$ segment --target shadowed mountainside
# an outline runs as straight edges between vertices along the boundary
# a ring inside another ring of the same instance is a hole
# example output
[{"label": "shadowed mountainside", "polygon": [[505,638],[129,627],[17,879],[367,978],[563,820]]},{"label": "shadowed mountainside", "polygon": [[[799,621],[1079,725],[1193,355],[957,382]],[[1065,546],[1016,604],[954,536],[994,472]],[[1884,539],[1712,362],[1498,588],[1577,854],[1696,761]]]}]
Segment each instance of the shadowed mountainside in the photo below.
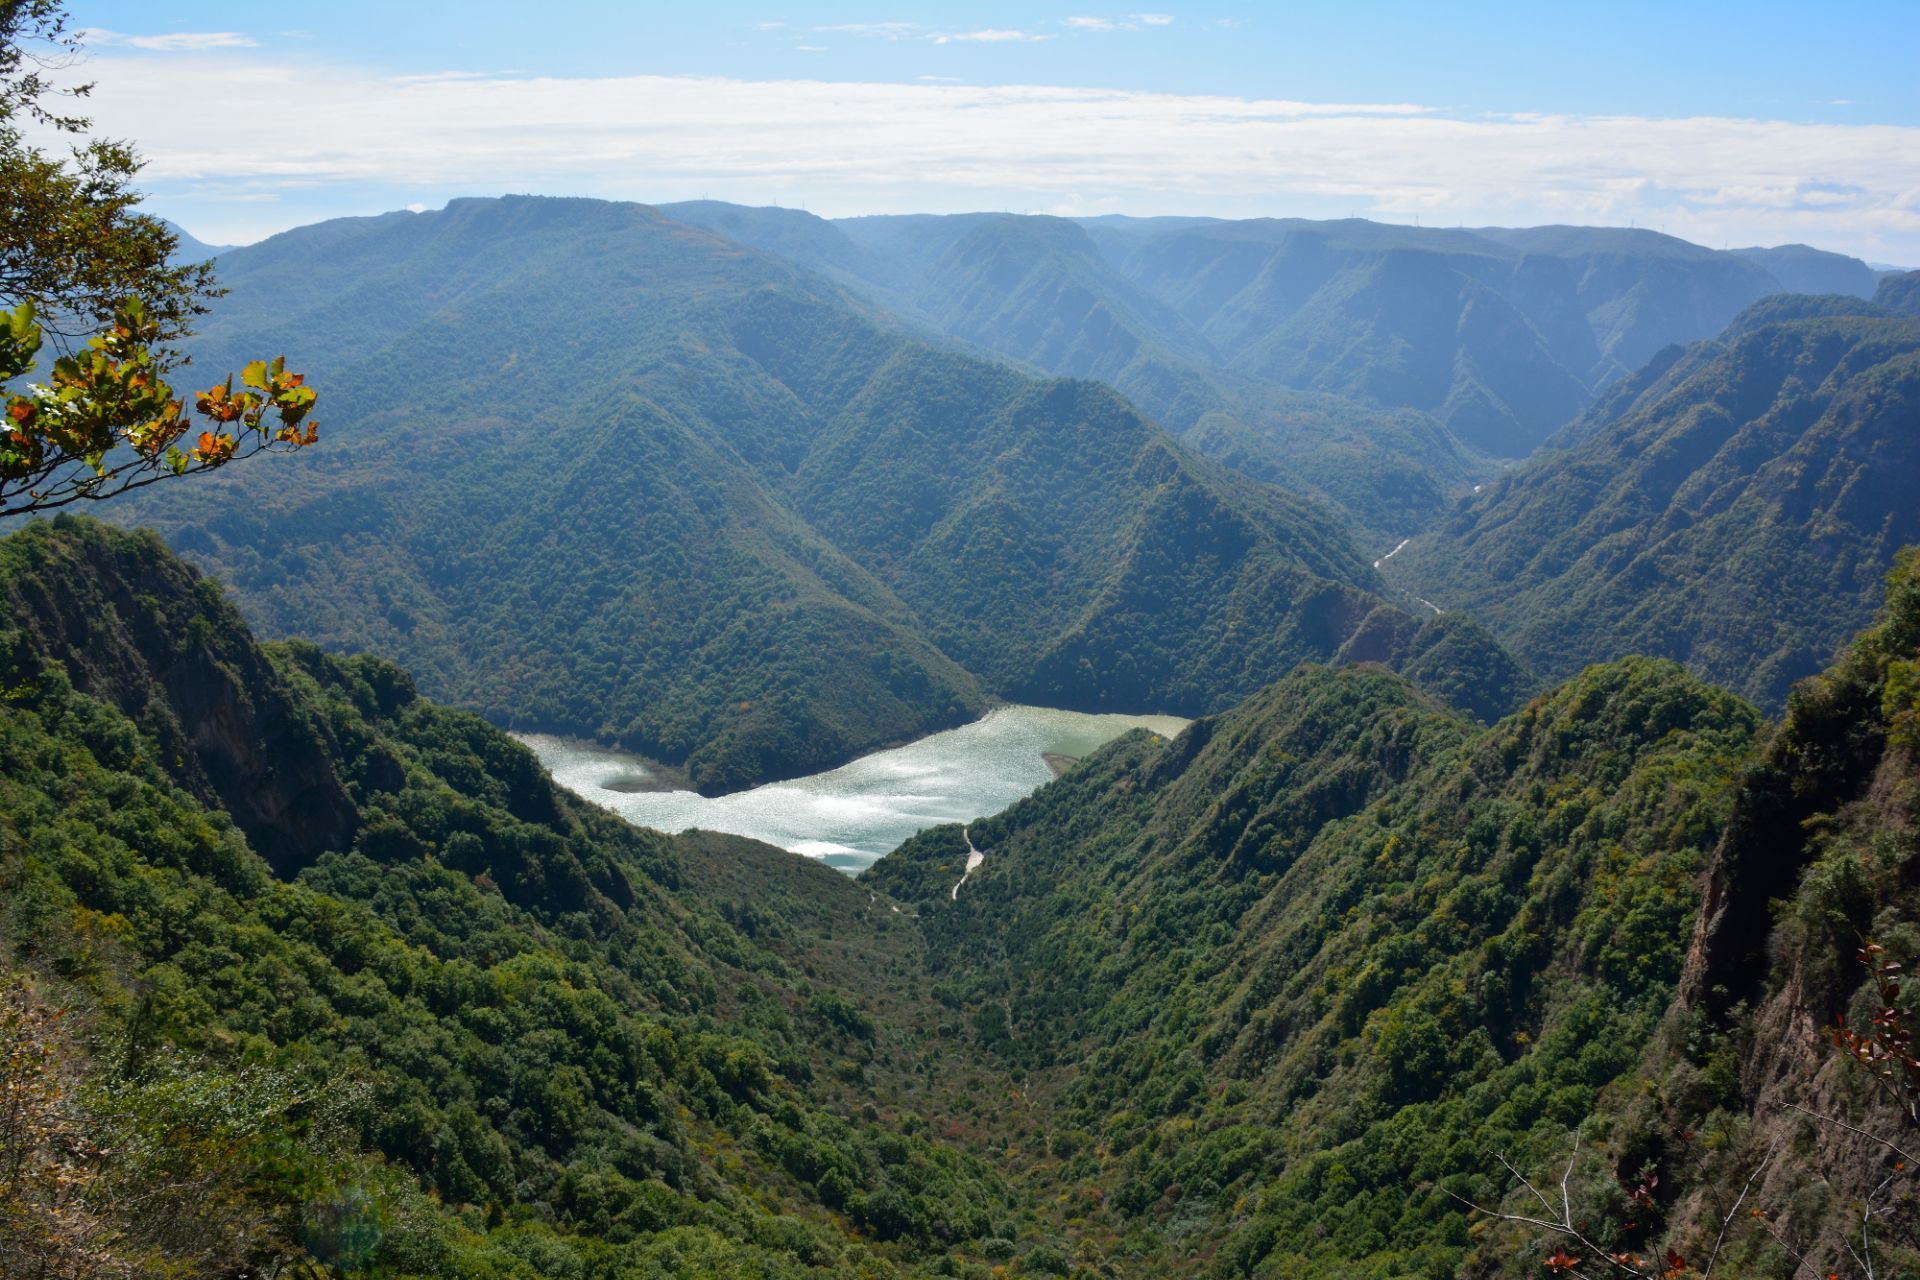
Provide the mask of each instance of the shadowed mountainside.
[{"label": "shadowed mountainside", "polygon": [[[122,507],[233,584],[242,608],[268,632],[400,657],[431,692],[507,724],[611,740],[683,768],[707,792],[810,771],[975,716],[992,694],[1069,706],[1196,713],[1225,706],[1306,659],[1330,658],[1381,603],[1379,580],[1328,512],[1193,456],[1105,387],[1042,381],[903,337],[894,323],[821,277],[635,204],[511,198],[455,202],[443,213],[342,220],[285,234],[221,258],[227,298],[193,350],[218,366],[238,343],[297,346],[326,401],[327,447],[279,467],[246,469]],[[1502,656],[1467,705],[1491,706],[1523,682]]]},{"label": "shadowed mountainside", "polygon": [[1668,351],[1609,395],[1539,456],[1507,475],[1383,566],[1392,579],[1447,609],[1466,609],[1543,672],[1562,679],[1587,663],[1634,652],[1674,658],[1770,707],[1780,707],[1792,682],[1820,670],[1841,644],[1871,619],[1895,551],[1920,538],[1920,509],[1911,498],[1920,472],[1920,324],[1857,298],[1793,296],[1766,299],[1735,320],[1720,340]]},{"label": "shadowed mountainside", "polygon": [[1873,273],[1857,260],[1796,245],[1723,253],[1650,232],[1606,228],[1424,229],[1351,220],[1062,218],[1000,214],[879,216],[828,221],[797,211],[692,201],[662,210],[820,272],[921,328],[1051,373],[1105,380],[1203,453],[1341,510],[1376,555],[1436,520],[1451,500],[1492,474],[1492,457],[1521,457],[1665,344],[1710,337],[1754,299],[1788,290],[1872,294]]}]

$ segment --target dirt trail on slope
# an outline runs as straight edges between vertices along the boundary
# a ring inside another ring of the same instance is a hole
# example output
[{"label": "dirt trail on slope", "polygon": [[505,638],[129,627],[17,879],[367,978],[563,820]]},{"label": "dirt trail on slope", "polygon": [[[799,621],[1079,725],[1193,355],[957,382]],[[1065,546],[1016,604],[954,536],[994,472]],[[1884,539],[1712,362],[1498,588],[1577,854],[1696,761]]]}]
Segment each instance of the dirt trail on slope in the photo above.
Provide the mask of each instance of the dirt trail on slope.
[{"label": "dirt trail on slope", "polygon": [[984,862],[985,855],[972,844],[969,827],[963,826],[963,838],[967,841],[968,855],[965,870],[962,877],[953,887],[950,893],[950,900],[957,900],[958,891],[975,870]]}]

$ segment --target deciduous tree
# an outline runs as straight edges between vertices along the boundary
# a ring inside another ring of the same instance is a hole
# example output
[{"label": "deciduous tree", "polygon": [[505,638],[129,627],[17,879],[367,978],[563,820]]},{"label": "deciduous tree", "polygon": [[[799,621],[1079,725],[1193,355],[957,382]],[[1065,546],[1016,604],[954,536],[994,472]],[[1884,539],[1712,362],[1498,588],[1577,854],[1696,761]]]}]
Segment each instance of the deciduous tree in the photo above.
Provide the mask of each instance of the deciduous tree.
[{"label": "deciduous tree", "polygon": [[[174,345],[217,293],[209,264],[177,264],[178,237],[166,223],[138,211],[138,154],[124,142],[93,136],[91,120],[72,111],[91,86],[61,87],[55,73],[72,61],[80,46],[60,0],[0,0],[0,386],[11,385],[0,421],[0,518],[105,498],[163,479],[207,470],[263,450],[304,448],[318,438],[310,413],[316,393],[279,360],[250,363],[236,392],[232,376],[193,397],[174,391],[166,375],[183,360]],[[50,154],[27,137],[28,126],[69,140],[67,155]],[[43,380],[24,383],[38,369]]]}]

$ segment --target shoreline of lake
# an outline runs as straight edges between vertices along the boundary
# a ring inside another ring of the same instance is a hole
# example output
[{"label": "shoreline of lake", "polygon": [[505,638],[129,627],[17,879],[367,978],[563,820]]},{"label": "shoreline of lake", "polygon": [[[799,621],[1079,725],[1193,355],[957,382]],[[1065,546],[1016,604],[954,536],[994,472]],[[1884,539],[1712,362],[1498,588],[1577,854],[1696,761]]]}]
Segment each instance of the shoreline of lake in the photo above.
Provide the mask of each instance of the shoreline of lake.
[{"label": "shoreline of lake", "polygon": [[948,822],[965,823],[1001,810],[1049,782],[1098,747],[1139,726],[1171,738],[1189,722],[1178,716],[1086,713],[1010,704],[997,707],[977,721],[857,758],[835,769],[712,798],[674,787],[658,766],[630,753],[550,735],[516,734],[567,789],[640,825],[670,832],[699,828],[761,839],[854,875],[919,831]]}]

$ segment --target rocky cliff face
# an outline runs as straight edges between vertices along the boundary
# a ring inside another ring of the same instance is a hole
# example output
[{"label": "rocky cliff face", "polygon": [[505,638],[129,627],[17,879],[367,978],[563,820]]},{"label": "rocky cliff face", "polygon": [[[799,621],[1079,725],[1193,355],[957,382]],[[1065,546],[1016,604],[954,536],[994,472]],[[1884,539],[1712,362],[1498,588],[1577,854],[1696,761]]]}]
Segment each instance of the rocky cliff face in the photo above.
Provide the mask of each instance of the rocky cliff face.
[{"label": "rocky cliff face", "polygon": [[1637,1161],[1661,1170],[1671,1225],[1699,1266],[1721,1239],[1723,1274],[1788,1275],[1798,1252],[1817,1274],[1869,1274],[1859,1232],[1868,1203],[1891,1208],[1869,1224],[1878,1275],[1903,1274],[1920,1260],[1911,1205],[1900,1207],[1912,1177],[1888,1143],[1912,1152],[1918,1139],[1895,1086],[1836,1048],[1828,1034],[1841,1022],[1867,1029],[1884,1006],[1859,954],[1870,940],[1907,965],[1920,956],[1920,765],[1912,675],[1920,652],[1920,561],[1909,553],[1891,576],[1887,613],[1828,672],[1804,683],[1741,781],[1733,815],[1708,867],[1704,895],[1674,1003],[1644,1065],[1645,1095],[1625,1104],[1620,1175],[1638,1175]]},{"label": "rocky cliff face", "polygon": [[31,527],[4,544],[4,573],[0,573],[0,633],[13,630],[23,642],[19,650],[63,665],[77,690],[117,707],[158,742],[164,769],[201,801],[226,810],[279,874],[289,874],[328,849],[347,847],[360,817],[340,782],[319,731],[299,710],[214,583],[168,553],[154,534],[118,535],[79,520],[63,519]]}]

